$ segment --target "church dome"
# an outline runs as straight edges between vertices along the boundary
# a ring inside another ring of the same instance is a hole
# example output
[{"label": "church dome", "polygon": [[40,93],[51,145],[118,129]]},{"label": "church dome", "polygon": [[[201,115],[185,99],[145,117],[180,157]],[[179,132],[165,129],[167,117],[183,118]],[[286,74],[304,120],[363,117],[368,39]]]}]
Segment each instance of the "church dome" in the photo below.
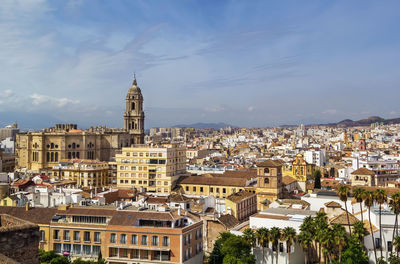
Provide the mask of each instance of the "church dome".
[{"label": "church dome", "polygon": [[128,95],[140,94],[141,96],[141,90],[137,84],[136,78],[135,76],[132,84],[132,85],[129,90],[128,93]]}]

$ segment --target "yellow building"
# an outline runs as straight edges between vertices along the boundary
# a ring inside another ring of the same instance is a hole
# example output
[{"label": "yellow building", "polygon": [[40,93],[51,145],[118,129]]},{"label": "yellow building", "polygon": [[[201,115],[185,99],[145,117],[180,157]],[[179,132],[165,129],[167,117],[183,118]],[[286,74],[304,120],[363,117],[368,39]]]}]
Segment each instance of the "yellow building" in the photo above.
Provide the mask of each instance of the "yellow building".
[{"label": "yellow building", "polygon": [[83,187],[99,187],[108,185],[108,163],[95,160],[62,160],[57,166],[53,166],[51,175],[49,176],[58,180],[75,181],[78,186]]},{"label": "yellow building", "polygon": [[295,160],[290,164],[285,164],[283,167],[283,176],[289,176],[293,178],[298,181],[299,185],[303,191],[306,191],[306,184],[307,180],[313,179],[313,174],[316,169],[316,167],[314,164],[310,164],[305,161],[302,154],[297,154]]},{"label": "yellow building", "polygon": [[0,206],[14,206],[15,204],[13,200],[8,196],[0,200]]},{"label": "yellow building", "polygon": [[251,215],[257,213],[257,198],[256,194],[251,192],[245,191],[242,191],[231,194],[225,200],[225,214],[229,214],[233,216],[241,222],[248,220]]},{"label": "yellow building", "polygon": [[270,203],[278,199],[282,198],[283,193],[282,176],[282,162],[275,160],[268,160],[257,164],[257,207],[260,211],[268,207]]},{"label": "yellow building", "polygon": [[124,129],[117,129],[98,126],[84,130],[78,129],[76,124],[56,124],[55,127],[45,129],[41,131],[28,132],[18,133],[16,137],[16,159],[15,161],[17,169],[25,169],[35,172],[58,165],[59,161],[66,159],[85,159],[106,161],[110,161],[121,148],[130,146],[133,144],[144,144],[144,125],[143,98],[140,89],[137,85],[135,77],[132,85],[128,91],[125,101],[124,125]]},{"label": "yellow building", "polygon": [[116,155],[117,173],[117,187],[128,188],[134,187],[149,192],[166,193],[170,193],[175,186],[178,179],[186,174],[186,157],[185,148],[176,144],[165,144],[163,145],[135,145],[135,146],[122,149],[122,153]]}]

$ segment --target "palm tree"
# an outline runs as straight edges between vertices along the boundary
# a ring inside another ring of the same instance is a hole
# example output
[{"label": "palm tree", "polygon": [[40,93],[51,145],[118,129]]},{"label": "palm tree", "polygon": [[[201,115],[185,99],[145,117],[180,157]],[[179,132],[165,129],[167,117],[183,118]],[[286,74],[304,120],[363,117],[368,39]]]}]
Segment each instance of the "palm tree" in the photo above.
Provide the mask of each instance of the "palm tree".
[{"label": "palm tree", "polygon": [[252,248],[253,249],[255,245],[256,239],[254,231],[250,228],[246,228],[243,232],[243,238],[249,243]]},{"label": "palm tree", "polygon": [[292,244],[296,241],[296,231],[294,228],[290,227],[285,227],[282,231],[282,238],[285,242],[286,240],[286,245],[288,257],[288,263],[290,263],[290,252],[291,254],[290,248]]},{"label": "palm tree", "polygon": [[[346,245],[347,239],[347,234],[345,228],[341,225],[337,224],[333,224],[332,226],[333,232],[332,231],[335,245],[338,247],[339,255],[339,263],[341,263],[342,252],[345,245]],[[360,223],[362,222],[358,222],[356,223]]]},{"label": "palm tree", "polygon": [[364,228],[364,223],[360,221],[358,221],[353,224],[353,237],[357,239],[362,244],[363,244],[363,240],[365,236],[367,231],[365,227]]},{"label": "palm tree", "polygon": [[314,240],[315,230],[315,224],[314,220],[311,216],[307,216],[304,220],[300,227],[300,233],[298,238],[301,246],[305,252],[305,262],[308,263],[312,263],[315,258],[315,254],[317,245],[316,244],[316,240]]},{"label": "palm tree", "polygon": [[393,241],[393,245],[396,251],[397,257],[399,257],[400,249],[400,236],[396,236]]},{"label": "palm tree", "polygon": [[314,239],[317,243],[318,241],[318,255],[319,263],[321,263],[322,253],[322,247],[321,238],[323,237],[324,233],[324,232],[328,227],[328,218],[325,212],[318,212],[315,217],[314,220],[315,231],[314,229],[313,231]]},{"label": "palm tree", "polygon": [[371,211],[371,207],[373,206],[374,202],[374,193],[371,191],[365,191],[364,196],[364,204],[368,209],[368,213],[370,228],[371,237],[374,250],[375,259],[375,263],[377,263],[377,256],[376,251],[375,240],[373,231],[372,227],[370,211]]},{"label": "palm tree", "polygon": [[298,240],[305,253],[305,264],[311,263],[311,259],[310,254],[312,248],[313,238],[312,234],[308,232],[304,231],[301,231],[298,237]]},{"label": "palm tree", "polygon": [[350,223],[348,210],[347,207],[347,201],[349,194],[349,187],[346,185],[340,185],[338,189],[337,190],[337,195],[339,196],[340,200],[344,202],[345,203],[345,207],[346,213],[349,229],[350,237],[351,235],[351,227]]},{"label": "palm tree", "polygon": [[276,264],[278,264],[279,248],[278,248],[280,237],[281,239],[281,230],[277,227],[272,227],[270,230],[270,237],[273,247],[276,251]]},{"label": "palm tree", "polygon": [[392,211],[394,212],[395,216],[395,221],[393,229],[392,240],[394,242],[395,232],[397,237],[398,235],[398,216],[400,213],[400,192],[397,192],[391,195],[391,199],[389,203]]},{"label": "palm tree", "polygon": [[262,263],[264,264],[265,260],[264,253],[265,253],[264,249],[268,244],[270,239],[269,238],[269,231],[267,228],[261,227],[263,228],[260,228],[256,231],[255,236],[259,244],[262,248]]},{"label": "palm tree", "polygon": [[387,200],[387,195],[385,190],[381,189],[377,189],[376,191],[375,189],[375,200],[379,205],[379,227],[380,233],[379,231],[380,237],[380,245],[381,259],[383,256],[383,249],[382,245],[381,245],[383,241],[382,239],[382,235],[381,218],[381,212],[382,206]]},{"label": "palm tree", "polygon": [[361,216],[361,220],[363,223],[363,212],[362,207],[363,197],[365,190],[365,189],[358,187],[359,188],[354,188],[353,191],[353,196],[355,199],[360,205]]}]

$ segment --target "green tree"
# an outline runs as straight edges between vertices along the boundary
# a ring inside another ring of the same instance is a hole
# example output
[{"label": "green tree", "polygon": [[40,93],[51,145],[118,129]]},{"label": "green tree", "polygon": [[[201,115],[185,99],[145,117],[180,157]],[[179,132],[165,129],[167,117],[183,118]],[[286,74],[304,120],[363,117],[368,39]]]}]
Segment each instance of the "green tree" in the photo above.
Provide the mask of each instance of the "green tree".
[{"label": "green tree", "polygon": [[318,257],[319,263],[321,263],[322,253],[322,240],[325,230],[328,229],[328,218],[325,212],[318,212],[313,220],[314,224],[314,230],[311,232],[313,233],[315,242],[317,242],[318,246]]},{"label": "green tree", "polygon": [[361,218],[361,222],[363,222],[363,211],[362,206],[363,198],[365,190],[365,189],[358,187],[359,188],[354,188],[353,191],[353,196],[355,199],[360,205]]},{"label": "green tree", "polygon": [[[379,205],[379,227],[380,233],[379,231],[380,237],[380,244],[383,242],[382,235],[383,232],[381,232],[382,228],[381,223],[381,210],[382,206],[387,200],[387,195],[385,190],[381,189],[377,189],[375,192],[374,197],[375,195],[375,200]],[[382,245],[380,245],[381,259],[383,256],[383,249]]]},{"label": "green tree", "polygon": [[394,240],[393,241],[393,246],[395,250],[397,258],[398,256],[399,258],[400,250],[400,236],[395,236]]},{"label": "green tree", "polygon": [[321,189],[321,174],[320,170],[315,170],[313,174],[314,182],[314,189]]},{"label": "green tree", "polygon": [[255,264],[255,258],[253,254],[251,254],[251,245],[241,236],[237,236],[233,234],[229,233],[221,233],[219,238],[216,242],[214,246],[210,259],[211,264]]},{"label": "green tree", "polygon": [[257,241],[260,246],[261,246],[262,250],[262,263],[264,264],[265,260],[265,247],[269,248],[268,247],[269,241],[270,241],[269,230],[265,228],[260,228],[256,231],[255,236]]},{"label": "green tree", "polygon": [[342,253],[343,250],[347,243],[347,234],[345,228],[341,225],[337,224],[333,224],[332,227],[332,231],[334,243],[336,246],[338,250],[339,256],[339,263],[341,263]]},{"label": "green tree", "polygon": [[253,248],[255,247],[256,239],[256,237],[254,231],[250,228],[246,228],[243,232],[243,237],[251,246]]},{"label": "green tree", "polygon": [[305,264],[310,263],[312,262],[311,253],[313,245],[313,235],[309,232],[302,230],[304,231],[301,231],[298,237],[298,241],[304,252],[305,260]]},{"label": "green tree", "polygon": [[275,257],[276,263],[277,264],[278,264],[279,248],[278,248],[280,237],[281,239],[281,230],[277,227],[272,227],[270,230],[270,239],[272,243],[273,247],[274,250],[275,248],[276,254],[276,259]]},{"label": "green tree", "polygon": [[341,260],[343,264],[367,264],[369,263],[368,258],[363,248],[363,246],[358,240],[354,238],[350,238],[344,251],[343,252]]},{"label": "green tree", "polygon": [[395,215],[395,221],[393,229],[392,240],[393,242],[394,240],[395,235],[398,236],[398,216],[400,213],[400,192],[397,192],[391,195],[391,199],[389,203],[391,209]]},{"label": "green tree", "polygon": [[368,209],[368,213],[370,228],[371,237],[374,250],[375,262],[376,264],[377,262],[377,258],[375,241],[371,220],[371,216],[370,211],[371,213],[371,207],[373,206],[375,198],[374,197],[374,193],[371,191],[365,191],[364,196],[364,204]]},{"label": "green tree", "polygon": [[340,200],[344,202],[345,203],[345,207],[346,213],[349,229],[349,232],[351,236],[351,227],[349,218],[349,214],[347,206],[347,201],[349,194],[349,187],[346,185],[340,185],[338,189],[337,190],[337,195],[339,196]]},{"label": "green tree", "polygon": [[353,237],[357,239],[360,243],[363,243],[363,240],[367,232],[366,228],[364,227],[364,223],[360,221],[358,221],[354,223],[353,228]]},{"label": "green tree", "polygon": [[304,220],[300,227],[300,233],[298,237],[299,242],[305,252],[306,263],[310,263],[314,262],[315,258],[315,254],[317,247],[317,242],[315,238],[316,229],[315,227],[315,223],[314,219],[310,216],[309,216],[304,219]]},{"label": "green tree", "polygon": [[288,263],[290,263],[290,257],[291,253],[290,249],[293,244],[296,240],[297,238],[296,234],[296,230],[294,228],[290,227],[285,227],[282,231],[282,238],[285,242],[286,240],[286,245],[288,257]]}]

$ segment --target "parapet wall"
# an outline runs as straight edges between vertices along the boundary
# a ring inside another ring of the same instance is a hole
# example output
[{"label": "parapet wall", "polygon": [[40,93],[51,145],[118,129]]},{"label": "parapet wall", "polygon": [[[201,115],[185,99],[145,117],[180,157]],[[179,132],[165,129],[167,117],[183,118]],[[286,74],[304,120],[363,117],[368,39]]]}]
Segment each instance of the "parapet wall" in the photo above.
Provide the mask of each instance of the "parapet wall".
[{"label": "parapet wall", "polygon": [[32,223],[9,215],[1,214],[0,217],[0,260],[3,259],[9,258],[8,263],[39,264],[39,254],[38,250],[39,244],[39,226]]}]

